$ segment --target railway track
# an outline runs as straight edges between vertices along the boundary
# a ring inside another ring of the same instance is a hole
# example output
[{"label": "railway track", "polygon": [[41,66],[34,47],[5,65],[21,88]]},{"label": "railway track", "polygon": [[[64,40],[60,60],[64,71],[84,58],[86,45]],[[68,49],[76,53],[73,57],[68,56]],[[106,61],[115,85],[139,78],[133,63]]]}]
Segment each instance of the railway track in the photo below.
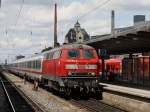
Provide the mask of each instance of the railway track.
[{"label": "railway track", "polygon": [[[86,100],[88,99],[84,100],[80,99],[76,100],[77,99],[73,97],[68,101],[71,103],[74,105],[75,105],[81,108],[84,108],[90,112],[128,112],[124,110],[122,110],[120,109],[110,105],[104,103],[99,100],[91,99],[93,98]],[[21,93],[19,94],[25,94],[23,93],[22,93],[20,90]],[[40,111],[38,112],[42,112],[44,111]],[[41,109],[40,107],[39,110]],[[13,83],[12,81],[11,83]],[[31,100],[30,102],[32,102]]]},{"label": "railway track", "polygon": [[3,81],[2,80],[1,78],[0,81],[4,90],[4,92],[6,96],[6,97],[8,100],[9,106],[10,104],[10,109],[12,112],[16,112],[16,111],[12,102],[9,95],[7,90],[5,86]]},{"label": "railway track", "polygon": [[93,99],[85,100],[75,100],[73,99],[69,101],[71,102],[71,103],[76,105],[80,107],[80,108],[84,108],[90,112],[127,112],[127,111],[120,109],[110,105],[104,103],[98,100]]},{"label": "railway track", "polygon": [[29,97],[25,96],[25,94],[18,89],[15,85],[4,78],[2,77],[0,77],[0,84],[3,89],[4,96],[2,97],[6,97],[7,101],[6,99],[8,106],[5,108],[9,108],[8,111],[5,111],[5,110],[1,112],[45,112],[36,102],[32,101]]}]

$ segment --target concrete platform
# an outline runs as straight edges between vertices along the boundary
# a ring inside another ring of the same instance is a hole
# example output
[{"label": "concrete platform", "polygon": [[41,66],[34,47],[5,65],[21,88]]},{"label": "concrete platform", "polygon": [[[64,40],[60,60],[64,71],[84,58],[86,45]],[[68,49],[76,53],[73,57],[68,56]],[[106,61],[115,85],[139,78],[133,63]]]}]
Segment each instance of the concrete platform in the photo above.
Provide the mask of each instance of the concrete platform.
[{"label": "concrete platform", "polygon": [[128,111],[129,112],[149,112],[150,108],[150,91],[148,90],[137,89],[129,87],[120,86],[111,84],[101,83],[100,84],[104,86],[103,99],[104,102],[106,103],[117,107]]},{"label": "concrete platform", "polygon": [[128,87],[120,86],[111,84],[103,83],[99,83],[104,86],[104,90],[107,90],[117,92],[123,93],[134,96],[139,97],[145,98],[146,99],[150,99],[150,91],[148,90],[139,89]]}]

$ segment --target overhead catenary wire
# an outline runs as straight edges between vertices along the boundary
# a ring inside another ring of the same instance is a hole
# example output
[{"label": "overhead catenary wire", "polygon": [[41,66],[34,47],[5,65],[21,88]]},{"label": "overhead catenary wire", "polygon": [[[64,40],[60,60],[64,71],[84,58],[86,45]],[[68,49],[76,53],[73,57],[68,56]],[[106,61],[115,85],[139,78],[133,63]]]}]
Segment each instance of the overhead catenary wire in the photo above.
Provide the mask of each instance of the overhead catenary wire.
[{"label": "overhead catenary wire", "polygon": [[[91,14],[95,11],[104,6],[112,0],[107,0],[103,2],[101,2],[101,1],[97,3],[99,4],[95,7],[86,12],[78,17],[77,20],[81,20],[90,14]],[[73,21],[75,20],[71,20],[68,24],[65,24],[65,26],[71,26]]]},{"label": "overhead catenary wire", "polygon": [[100,1],[100,4],[99,4],[95,7],[92,9],[88,11],[84,14],[80,16],[79,16],[78,20],[80,20],[84,18],[85,17],[98,9],[103,7],[104,6],[109,2],[112,0],[107,0],[101,3]]},{"label": "overhead catenary wire", "polygon": [[[14,32],[15,29],[19,20],[19,18],[20,18],[23,7],[24,3],[24,0],[22,0],[22,3],[19,9],[19,11],[15,22],[14,23],[14,27],[12,31]],[[8,37],[8,32],[9,34],[8,29],[8,27],[5,32],[7,37]],[[7,39],[7,43],[9,47],[10,44],[8,38]]]},{"label": "overhead catenary wire", "polygon": [[16,27],[18,22],[21,15],[22,9],[23,9],[24,1],[25,0],[22,0],[22,3],[19,9],[19,14],[18,12],[17,18],[14,25]]},{"label": "overhead catenary wire", "polygon": [[77,19],[80,20],[86,17],[87,16],[88,16],[94,12],[95,11],[99,9],[100,8],[101,8],[111,1],[112,0],[107,0],[103,2],[99,2],[99,4],[95,7],[89,10],[83,14],[78,17]]}]

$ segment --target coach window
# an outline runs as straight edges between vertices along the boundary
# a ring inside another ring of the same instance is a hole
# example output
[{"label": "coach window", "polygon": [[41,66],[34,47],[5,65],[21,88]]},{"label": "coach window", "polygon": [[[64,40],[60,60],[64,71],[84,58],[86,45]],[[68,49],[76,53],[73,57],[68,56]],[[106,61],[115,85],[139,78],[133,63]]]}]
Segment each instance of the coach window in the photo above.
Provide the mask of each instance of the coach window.
[{"label": "coach window", "polygon": [[58,59],[61,55],[61,51],[55,51],[53,55],[53,59]]},{"label": "coach window", "polygon": [[35,69],[37,69],[37,60],[35,60]]},{"label": "coach window", "polygon": [[37,60],[33,61],[33,69],[36,69],[36,61]]},{"label": "coach window", "polygon": [[23,68],[25,68],[25,62],[23,62]]},{"label": "coach window", "polygon": [[33,68],[34,70],[36,65],[34,64],[36,64],[34,60],[33,63]]},{"label": "coach window", "polygon": [[35,61],[33,61],[33,69],[35,69]]},{"label": "coach window", "polygon": [[32,61],[30,61],[30,70],[32,67]]},{"label": "coach window", "polygon": [[31,61],[29,61],[29,68],[31,68]]},{"label": "coach window", "polygon": [[32,64],[32,69],[34,69],[34,61],[30,62],[32,63],[31,66]]},{"label": "coach window", "polygon": [[31,61],[29,61],[29,68],[31,68]]},{"label": "coach window", "polygon": [[30,61],[30,67],[32,70],[32,61]]},{"label": "coach window", "polygon": [[36,69],[38,69],[38,60],[35,61],[36,65]]},{"label": "coach window", "polygon": [[41,67],[41,60],[37,60],[37,69],[40,69]]},{"label": "coach window", "polygon": [[32,69],[34,69],[34,65],[35,65],[33,60],[32,63]]},{"label": "coach window", "polygon": [[27,68],[27,61],[25,64],[25,68]]},{"label": "coach window", "polygon": [[40,69],[40,60],[36,60],[36,69]]},{"label": "coach window", "polygon": [[27,68],[30,68],[30,65],[28,64],[30,64],[28,60],[27,64]]}]

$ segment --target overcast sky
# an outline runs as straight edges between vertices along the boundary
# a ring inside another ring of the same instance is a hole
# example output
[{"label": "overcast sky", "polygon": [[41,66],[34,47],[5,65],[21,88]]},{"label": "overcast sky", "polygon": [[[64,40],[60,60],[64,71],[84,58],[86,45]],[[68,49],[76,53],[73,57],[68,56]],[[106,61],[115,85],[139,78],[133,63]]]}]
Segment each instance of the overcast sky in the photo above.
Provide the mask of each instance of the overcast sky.
[{"label": "overcast sky", "polygon": [[64,43],[64,38],[69,29],[73,27],[76,21],[78,20],[83,28],[88,32],[90,36],[103,34],[110,33],[110,13],[112,9],[115,10],[115,23],[116,27],[124,27],[133,25],[133,15],[140,14],[146,15],[146,20],[150,20],[150,0],[2,0],[0,12],[0,63],[5,61],[3,60],[8,58],[8,62],[9,61],[13,60],[16,55],[24,55],[28,56],[34,53],[39,52],[44,48],[49,46],[53,46],[53,35],[54,7],[54,3],[58,3],[58,40],[60,43]]}]

